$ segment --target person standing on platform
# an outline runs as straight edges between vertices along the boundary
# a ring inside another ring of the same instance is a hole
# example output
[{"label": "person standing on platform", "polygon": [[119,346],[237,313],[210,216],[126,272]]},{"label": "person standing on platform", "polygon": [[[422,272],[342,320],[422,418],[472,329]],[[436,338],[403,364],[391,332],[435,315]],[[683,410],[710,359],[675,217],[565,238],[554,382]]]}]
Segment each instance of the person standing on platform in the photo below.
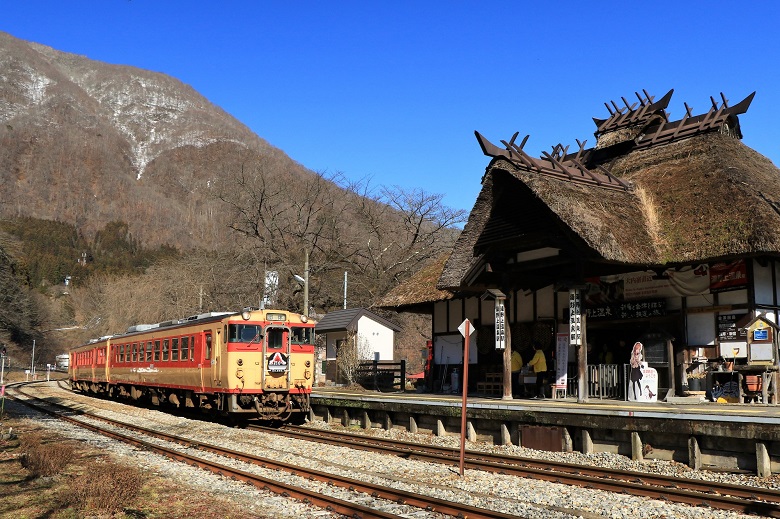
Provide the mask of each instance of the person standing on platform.
[{"label": "person standing on platform", "polygon": [[516,396],[518,395],[522,386],[522,379],[521,372],[523,365],[523,361],[522,357],[517,349],[513,349],[511,356],[511,368],[513,388],[512,389],[513,394]]},{"label": "person standing on platform", "polygon": [[544,386],[544,378],[547,371],[547,365],[545,356],[541,346],[538,342],[534,342],[533,347],[535,351],[534,355],[528,366],[533,368],[536,378],[536,382],[535,386],[536,392],[534,399],[545,399]]}]

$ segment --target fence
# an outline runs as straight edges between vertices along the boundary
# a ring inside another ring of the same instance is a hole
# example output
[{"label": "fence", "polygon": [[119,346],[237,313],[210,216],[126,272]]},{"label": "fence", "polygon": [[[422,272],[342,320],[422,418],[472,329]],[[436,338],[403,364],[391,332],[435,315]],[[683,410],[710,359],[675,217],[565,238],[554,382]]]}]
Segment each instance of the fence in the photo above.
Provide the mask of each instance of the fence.
[{"label": "fence", "polygon": [[365,388],[380,391],[397,391],[402,392],[405,390],[406,378],[406,360],[396,361],[378,361],[362,362],[356,371],[355,380]]},{"label": "fence", "polygon": [[[588,381],[587,388],[588,398],[611,399],[625,399],[627,365],[613,364],[588,364],[587,369]],[[578,366],[574,363],[569,363],[567,371],[567,395],[571,396],[575,396],[579,394],[578,377]]]},{"label": "fence", "polygon": [[599,364],[597,365],[588,365],[588,397],[603,399],[624,399],[625,378],[624,371],[619,364]]}]

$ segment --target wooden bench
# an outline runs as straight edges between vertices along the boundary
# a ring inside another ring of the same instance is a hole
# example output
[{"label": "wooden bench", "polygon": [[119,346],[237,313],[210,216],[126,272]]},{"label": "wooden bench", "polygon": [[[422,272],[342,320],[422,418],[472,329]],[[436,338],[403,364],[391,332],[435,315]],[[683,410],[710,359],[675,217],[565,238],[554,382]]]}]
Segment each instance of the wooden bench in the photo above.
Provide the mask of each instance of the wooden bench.
[{"label": "wooden bench", "polygon": [[503,373],[497,372],[489,372],[484,374],[484,380],[477,383],[477,393],[480,395],[503,395]]}]

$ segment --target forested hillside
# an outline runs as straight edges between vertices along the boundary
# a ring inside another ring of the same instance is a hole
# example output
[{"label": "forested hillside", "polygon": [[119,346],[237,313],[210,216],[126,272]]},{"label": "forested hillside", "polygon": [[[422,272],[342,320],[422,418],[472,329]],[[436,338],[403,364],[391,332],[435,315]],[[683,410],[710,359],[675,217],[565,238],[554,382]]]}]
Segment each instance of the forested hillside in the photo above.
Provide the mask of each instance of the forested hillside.
[{"label": "forested hillside", "polygon": [[[309,257],[310,305],[318,315],[343,305],[344,272],[348,274],[348,306],[371,306],[377,299],[451,246],[466,215],[441,204],[442,196],[407,187],[388,187],[348,181],[341,175],[309,171],[187,86],[169,76],[124,66],[108,65],[0,34],[0,210],[4,282],[13,288],[8,312],[19,322],[0,324],[0,341],[27,342],[32,337],[56,350],[82,339],[124,330],[129,324],[165,320],[203,311],[258,306],[264,295],[280,308],[303,309],[302,287],[293,276],[304,274],[305,257]],[[266,272],[278,272],[279,284],[271,294],[265,287]]]}]

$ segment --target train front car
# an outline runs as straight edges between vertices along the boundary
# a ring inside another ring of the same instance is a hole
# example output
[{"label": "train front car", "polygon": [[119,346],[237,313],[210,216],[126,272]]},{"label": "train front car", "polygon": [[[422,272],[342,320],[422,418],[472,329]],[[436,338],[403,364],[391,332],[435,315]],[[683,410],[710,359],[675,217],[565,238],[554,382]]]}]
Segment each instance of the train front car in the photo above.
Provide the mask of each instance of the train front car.
[{"label": "train front car", "polygon": [[229,400],[226,411],[233,416],[253,413],[261,419],[279,421],[302,421],[310,407],[310,395],[313,381],[315,349],[314,344],[314,323],[305,316],[278,310],[245,310],[241,314],[231,316],[226,320],[224,332],[226,353],[226,360],[223,372],[227,385]]}]

